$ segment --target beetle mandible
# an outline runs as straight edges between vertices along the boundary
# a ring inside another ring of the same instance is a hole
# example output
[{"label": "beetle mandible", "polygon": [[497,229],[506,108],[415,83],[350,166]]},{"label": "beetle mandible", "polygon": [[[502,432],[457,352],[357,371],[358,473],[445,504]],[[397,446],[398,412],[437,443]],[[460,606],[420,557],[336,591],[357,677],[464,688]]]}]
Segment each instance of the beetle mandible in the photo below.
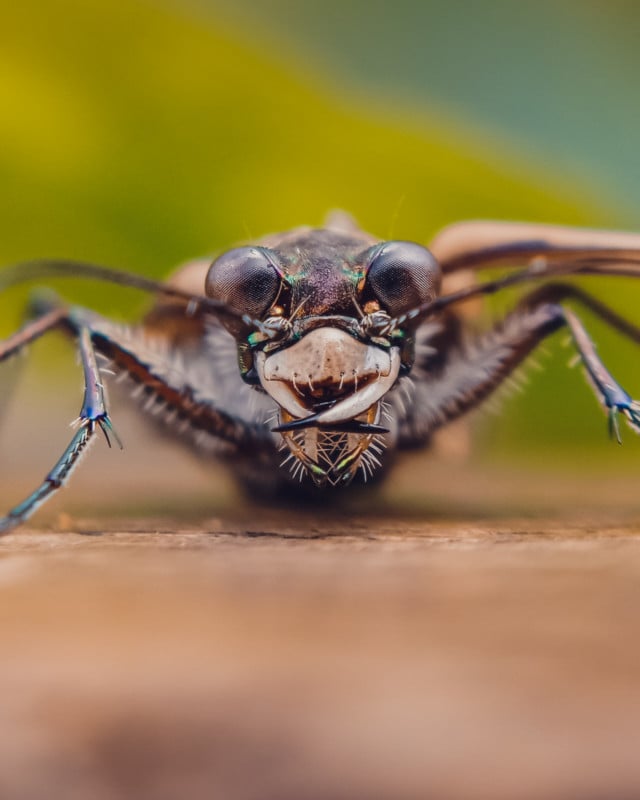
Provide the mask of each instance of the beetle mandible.
[{"label": "beetle mandible", "polygon": [[[322,229],[300,228],[225,252],[216,258],[189,262],[166,283],[93,265],[61,261],[37,261],[5,268],[0,274],[0,290],[27,280],[64,275],[108,281],[156,293],[159,299],[139,325],[121,326],[91,311],[56,300],[40,301],[34,317],[0,345],[1,362],[49,331],[61,329],[77,343],[84,376],[84,398],[73,437],[59,460],[34,492],[0,519],[0,532],[6,532],[23,521],[64,484],[97,431],[117,441],[102,382],[109,370],[130,381],[144,409],[156,411],[155,418],[191,445],[224,460],[244,484],[263,493],[295,493],[304,478],[315,492],[327,492],[382,475],[391,452],[427,444],[434,431],[464,414],[492,393],[543,339],[562,327],[567,327],[592,388],[608,414],[610,432],[619,438],[618,416],[640,433],[640,407],[606,369],[578,316],[564,301],[578,301],[626,336],[640,343],[640,329],[566,277],[578,275],[640,276],[640,234],[522,223],[473,221],[457,223],[439,232],[428,248],[407,241],[381,241],[359,229],[346,215],[333,215]],[[480,336],[467,337],[457,303],[526,282],[538,282],[499,323]],[[489,267],[506,268],[499,278],[481,283],[471,278],[463,288],[447,292],[447,280]]]}]

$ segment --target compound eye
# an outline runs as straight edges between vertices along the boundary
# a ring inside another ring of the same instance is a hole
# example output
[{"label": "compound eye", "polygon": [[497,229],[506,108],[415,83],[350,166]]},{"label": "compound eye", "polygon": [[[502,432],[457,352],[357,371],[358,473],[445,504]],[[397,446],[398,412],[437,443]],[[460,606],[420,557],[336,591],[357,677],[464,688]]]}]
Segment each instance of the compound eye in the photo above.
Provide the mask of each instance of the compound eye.
[{"label": "compound eye", "polygon": [[432,300],[437,296],[440,286],[441,272],[439,264],[429,250],[415,243],[400,241],[390,241],[376,247],[370,260],[365,283],[384,309],[393,317]]},{"label": "compound eye", "polygon": [[266,248],[256,247],[241,247],[225,252],[215,260],[210,267],[205,282],[205,291],[207,296],[223,302],[232,309],[259,319],[273,304],[280,290],[282,277],[278,268],[275,255]]}]

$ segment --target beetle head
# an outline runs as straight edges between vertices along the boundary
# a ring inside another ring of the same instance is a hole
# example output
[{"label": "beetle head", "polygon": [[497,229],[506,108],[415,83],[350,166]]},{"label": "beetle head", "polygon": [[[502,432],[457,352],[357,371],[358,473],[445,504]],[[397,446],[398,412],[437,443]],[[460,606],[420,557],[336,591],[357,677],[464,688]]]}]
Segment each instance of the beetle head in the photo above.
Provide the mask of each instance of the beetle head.
[{"label": "beetle head", "polygon": [[397,328],[392,322],[398,315],[438,296],[441,269],[428,250],[411,242],[376,243],[364,234],[345,234],[334,231],[304,229],[265,242],[264,246],[243,247],[227,252],[213,262],[206,280],[206,294],[260,322],[258,330],[235,319],[224,323],[237,340],[240,367],[244,379],[269,394],[278,405],[281,423],[276,427],[289,451],[294,474],[308,473],[318,485],[348,483],[361,467],[365,475],[379,463],[372,450],[386,429],[379,424],[383,415],[383,400],[401,374],[409,373],[413,362],[413,332],[409,327]]}]

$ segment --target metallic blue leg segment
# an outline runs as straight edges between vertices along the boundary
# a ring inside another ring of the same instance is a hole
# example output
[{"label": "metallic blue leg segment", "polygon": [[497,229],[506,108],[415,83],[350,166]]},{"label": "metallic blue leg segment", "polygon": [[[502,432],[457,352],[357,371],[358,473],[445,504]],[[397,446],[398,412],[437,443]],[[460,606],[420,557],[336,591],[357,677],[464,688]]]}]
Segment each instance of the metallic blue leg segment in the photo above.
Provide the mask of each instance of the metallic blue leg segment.
[{"label": "metallic blue leg segment", "polygon": [[[101,430],[111,447],[111,435],[120,443],[112,427],[106,407],[103,387],[101,381],[89,329],[85,327],[79,327],[77,332],[85,385],[83,404],[77,422],[78,428],[71,441],[61,457],[36,490],[0,519],[0,534],[4,534],[23,522],[47,499],[64,485],[75,468],[97,429]],[[25,339],[30,341],[56,325],[63,319],[68,319],[67,312],[51,312],[51,319],[37,327],[39,320],[28,325],[0,348],[0,360],[26,343]],[[54,313],[58,313],[58,317],[54,319]]]},{"label": "metallic blue leg segment", "polygon": [[640,404],[629,395],[612,376],[598,356],[594,345],[578,317],[569,308],[562,308],[562,314],[570,330],[588,376],[596,393],[608,412],[609,428],[610,436],[621,442],[618,420],[618,414],[622,412],[631,428],[640,434]]}]

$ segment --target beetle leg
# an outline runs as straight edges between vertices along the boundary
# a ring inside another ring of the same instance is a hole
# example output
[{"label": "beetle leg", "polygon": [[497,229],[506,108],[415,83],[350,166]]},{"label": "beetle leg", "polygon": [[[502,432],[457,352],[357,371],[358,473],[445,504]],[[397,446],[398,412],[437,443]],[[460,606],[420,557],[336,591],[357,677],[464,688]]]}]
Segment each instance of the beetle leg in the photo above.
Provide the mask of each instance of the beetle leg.
[{"label": "beetle leg", "polygon": [[625,416],[629,424],[636,432],[640,434],[640,404],[629,395],[612,376],[596,353],[596,349],[580,320],[571,309],[562,309],[565,321],[571,331],[574,342],[583,362],[587,374],[597,396],[608,411],[610,437],[615,437],[620,444],[621,442],[617,416],[620,412]]},{"label": "beetle leg", "polygon": [[275,457],[277,453],[276,441],[266,425],[246,421],[217,407],[215,401],[203,395],[199,387],[191,384],[186,377],[171,374],[170,364],[162,363],[162,358],[148,358],[137,350],[144,350],[144,343],[135,330],[122,328],[102,320],[97,315],[81,310],[74,310],[75,320],[81,320],[85,314],[91,321],[91,337],[97,351],[107,357],[115,368],[126,375],[137,386],[137,392],[144,396],[146,403],[163,403],[172,419],[176,419],[180,431],[184,428],[195,435],[206,434],[231,446],[235,454],[253,457],[267,453]]},{"label": "beetle leg", "polygon": [[[613,377],[599,357],[595,347],[578,316],[569,308],[561,307],[564,320],[569,329],[588,378],[598,398],[607,410],[609,421],[609,434],[620,442],[617,414],[622,413],[626,418],[628,423],[636,432],[640,434],[640,404],[632,398]],[[640,329],[623,318],[604,304],[579,288],[566,284],[551,284],[531,293],[523,302],[527,305],[541,303],[547,301],[558,302],[569,297],[580,301],[616,329],[634,341],[640,343]]]},{"label": "beetle leg", "polygon": [[402,440],[422,439],[442,425],[460,416],[478,404],[500,386],[542,340],[563,326],[568,327],[597,397],[608,410],[610,432],[617,434],[617,413],[623,413],[632,428],[640,433],[640,407],[613,377],[599,357],[581,321],[572,310],[561,304],[568,298],[580,301],[627,337],[640,343],[640,329],[622,318],[602,303],[578,288],[563,284],[549,284],[525,296],[517,308],[487,334],[463,347],[452,347],[446,360],[432,373],[427,369],[414,385],[414,400],[406,415],[401,431]]},{"label": "beetle leg", "polygon": [[148,398],[163,402],[181,425],[185,425],[196,435],[203,433],[234,446],[234,452],[255,458],[265,454],[275,457],[277,450],[273,437],[266,426],[254,425],[219,409],[209,400],[198,398],[196,388],[178,380],[172,382],[168,376],[162,374],[135,352],[136,337],[125,335],[129,329],[109,323],[98,315],[78,307],[53,306],[43,309],[42,316],[30,322],[0,345],[0,361],[7,359],[50,330],[60,329],[77,340],[84,374],[85,392],[76,432],[63,454],[38,488],[0,520],[0,534],[5,533],[28,518],[41,504],[65,484],[96,431],[100,429],[109,444],[112,436],[118,441],[107,411],[99,367],[96,362],[96,353],[104,355],[139,386]]},{"label": "beetle leg", "polygon": [[[58,461],[37,489],[0,519],[0,533],[7,533],[10,529],[26,520],[38,507],[65,484],[97,430],[101,430],[111,447],[110,435],[117,439],[109,418],[94,349],[88,328],[80,327],[77,332],[80,355],[83,369],[85,389],[83,403],[77,423],[76,433]],[[14,352],[64,320],[64,309],[58,309],[29,324],[7,342],[0,352],[0,359]]]}]

